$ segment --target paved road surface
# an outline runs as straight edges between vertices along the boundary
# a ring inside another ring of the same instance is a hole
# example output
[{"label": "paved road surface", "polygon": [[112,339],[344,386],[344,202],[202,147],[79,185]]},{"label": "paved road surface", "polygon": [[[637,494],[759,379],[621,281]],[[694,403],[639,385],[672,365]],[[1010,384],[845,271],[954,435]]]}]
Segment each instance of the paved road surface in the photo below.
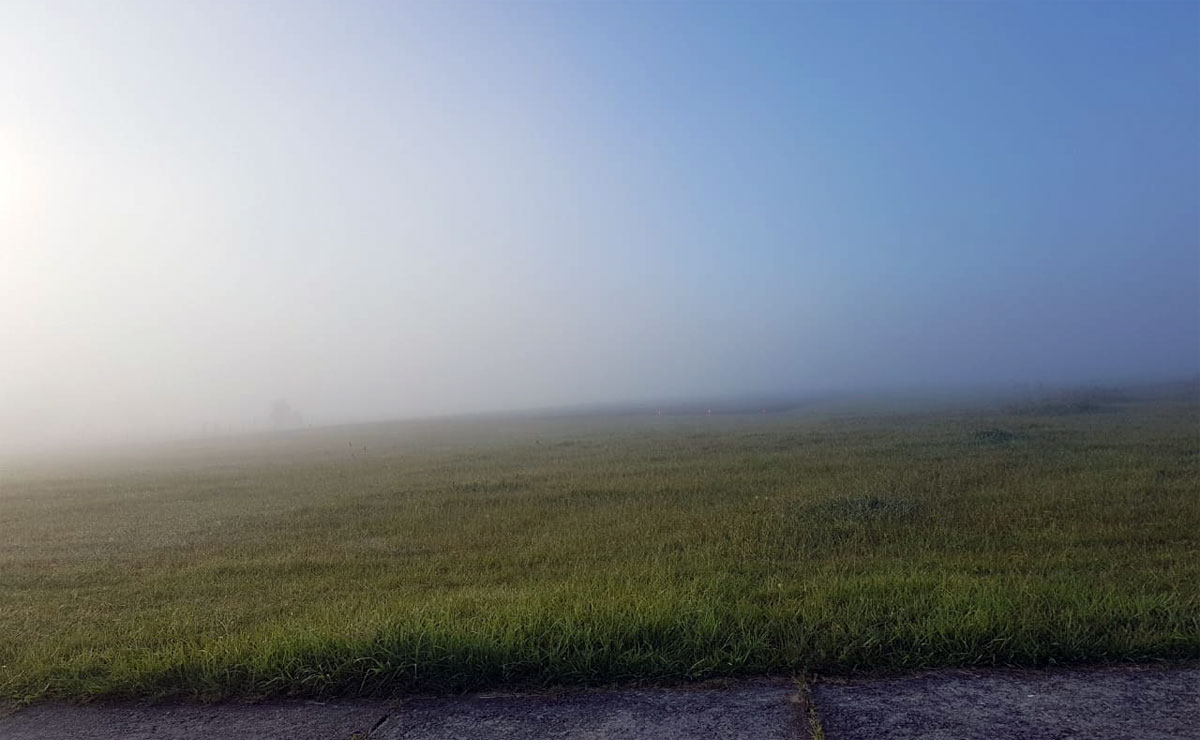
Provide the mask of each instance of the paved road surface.
[{"label": "paved road surface", "polygon": [[406,703],[371,736],[372,740],[451,740],[481,738],[500,740],[642,740],[676,738],[715,740],[800,740],[807,737],[807,717],[799,704],[797,683],[788,680],[741,682],[719,688],[583,692],[543,698],[511,697],[418,700]]},{"label": "paved road surface", "polygon": [[817,683],[811,689],[827,740],[1029,740],[1200,740],[1200,668],[1166,670],[1158,668],[1133,667],[1062,671],[1032,671],[944,672],[896,679]]},{"label": "paved road surface", "polygon": [[[66,706],[40,705],[0,718],[0,740],[388,740],[561,740],[808,740],[808,708],[800,703],[797,684],[785,679],[730,682],[683,689],[632,689],[532,695],[481,694],[450,698],[415,698],[400,702],[276,703],[253,705]],[[933,673],[899,678],[818,681],[809,688],[827,740],[1200,740],[1200,665],[1037,671],[1011,670]]]}]

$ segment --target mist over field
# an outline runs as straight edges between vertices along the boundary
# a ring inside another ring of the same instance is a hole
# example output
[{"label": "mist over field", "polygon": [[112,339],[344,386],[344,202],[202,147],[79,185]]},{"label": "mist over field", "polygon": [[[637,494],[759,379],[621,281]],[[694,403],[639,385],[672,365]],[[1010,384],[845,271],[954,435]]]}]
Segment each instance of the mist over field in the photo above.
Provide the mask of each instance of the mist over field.
[{"label": "mist over field", "polygon": [[1200,6],[1193,3],[804,4],[11,2],[0,5],[0,444],[5,450],[391,418],[651,399],[795,395],[849,391],[1143,382],[1195,377],[1200,365]]}]

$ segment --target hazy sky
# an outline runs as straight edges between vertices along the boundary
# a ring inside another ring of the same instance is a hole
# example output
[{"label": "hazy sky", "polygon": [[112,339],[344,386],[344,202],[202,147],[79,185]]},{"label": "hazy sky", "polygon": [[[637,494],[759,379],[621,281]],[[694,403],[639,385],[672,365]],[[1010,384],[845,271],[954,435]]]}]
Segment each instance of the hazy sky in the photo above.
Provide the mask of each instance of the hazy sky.
[{"label": "hazy sky", "polygon": [[0,443],[107,438],[266,423],[272,399],[286,397],[311,423],[650,397],[973,383],[1052,382],[1181,376],[1200,370],[1200,3],[629,3],[79,2],[0,0]]}]

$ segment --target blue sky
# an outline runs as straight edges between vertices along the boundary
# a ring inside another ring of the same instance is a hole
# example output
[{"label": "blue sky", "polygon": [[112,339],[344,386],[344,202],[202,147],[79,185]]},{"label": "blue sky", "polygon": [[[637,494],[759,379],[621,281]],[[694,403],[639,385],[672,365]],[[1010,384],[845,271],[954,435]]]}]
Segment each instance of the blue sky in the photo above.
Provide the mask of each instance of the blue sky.
[{"label": "blue sky", "polygon": [[270,3],[47,3],[6,4],[0,22],[0,337],[8,348],[0,410],[14,429],[44,428],[48,436],[188,429],[202,422],[252,425],[280,395],[319,421],[686,395],[986,384],[1095,382],[1188,375],[1200,369],[1200,10],[1196,3]]}]

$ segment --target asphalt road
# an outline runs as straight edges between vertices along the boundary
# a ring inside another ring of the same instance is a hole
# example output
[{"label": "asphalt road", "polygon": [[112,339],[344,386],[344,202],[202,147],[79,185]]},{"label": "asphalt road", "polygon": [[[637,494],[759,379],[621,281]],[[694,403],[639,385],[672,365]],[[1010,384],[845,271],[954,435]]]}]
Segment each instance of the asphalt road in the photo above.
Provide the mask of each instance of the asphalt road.
[{"label": "asphalt road", "polygon": [[1003,670],[980,672],[943,672],[889,679],[840,682],[827,681],[815,683],[811,691],[827,740],[1032,740],[1200,740],[1200,667],[1182,668],[1120,667],[1058,671]]},{"label": "asphalt road", "polygon": [[[296,702],[202,705],[37,705],[0,718],[1,740],[276,740],[464,740],[469,739],[578,740],[802,740],[810,738],[810,713],[797,683],[787,679],[724,682],[674,689],[582,690],[535,694],[477,694],[458,697],[416,697],[397,702]],[[959,671],[847,681],[820,678],[808,687],[826,740],[1200,740],[1200,665],[1032,671],[1026,670]]]}]

